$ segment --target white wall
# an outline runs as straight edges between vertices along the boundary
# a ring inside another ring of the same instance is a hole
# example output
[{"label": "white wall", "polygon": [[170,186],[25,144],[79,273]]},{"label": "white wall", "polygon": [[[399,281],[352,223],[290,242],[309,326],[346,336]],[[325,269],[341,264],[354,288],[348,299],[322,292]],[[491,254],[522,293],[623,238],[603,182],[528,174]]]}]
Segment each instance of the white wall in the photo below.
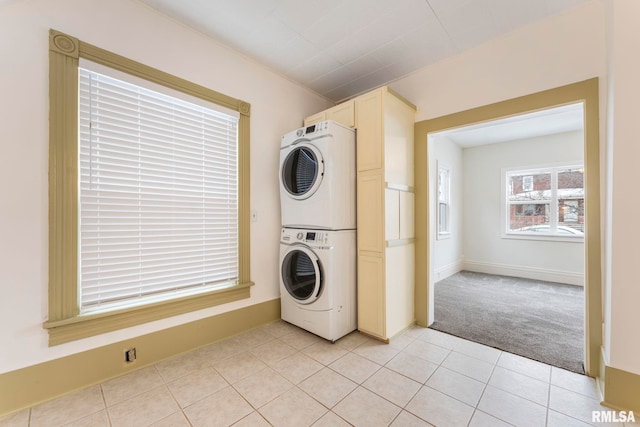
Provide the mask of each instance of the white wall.
[{"label": "white wall", "polygon": [[640,375],[640,345],[635,328],[640,322],[640,311],[636,308],[640,297],[637,275],[637,243],[640,239],[640,231],[627,225],[634,222],[640,208],[638,198],[628,196],[637,193],[632,187],[640,180],[640,169],[636,163],[640,155],[637,101],[640,97],[640,57],[628,54],[640,48],[640,30],[637,25],[637,18],[640,14],[640,3],[636,0],[593,0],[481,46],[425,68],[391,84],[392,88],[418,106],[417,121],[441,116],[596,77],[600,78],[601,201],[604,293],[605,351],[610,365]]},{"label": "white wall", "polygon": [[[0,141],[2,153],[0,157],[0,335],[0,373],[12,370],[242,307],[278,298],[278,250],[280,220],[278,182],[278,157],[279,139],[282,134],[301,125],[302,118],[332,105],[324,99],[202,35],[162,16],[150,8],[130,0],[33,0],[9,2],[0,7]],[[258,221],[251,224],[251,275],[256,284],[252,289],[250,299],[220,306],[49,348],[42,322],[47,318],[48,236],[48,28],[57,29],[87,42],[251,103],[251,206],[258,212]]]},{"label": "white wall", "polygon": [[501,217],[504,206],[502,198],[502,169],[515,167],[530,168],[555,163],[583,161],[583,149],[584,139],[582,130],[559,134],[468,148],[464,149],[462,153],[464,172],[464,241],[465,269],[509,275],[518,273],[524,277],[555,281],[563,283],[582,284],[584,269],[584,243],[573,241],[552,241],[509,239],[501,237],[504,227]]},{"label": "white wall", "polygon": [[415,121],[437,117],[592,78],[606,76],[606,6],[604,0],[592,0],[475,48],[422,69],[391,84],[390,87],[407,98],[419,108]]},{"label": "white wall", "polygon": [[434,282],[443,279],[461,270],[463,258],[463,243],[465,231],[463,227],[463,210],[464,206],[463,191],[464,168],[462,161],[462,149],[445,136],[429,138],[429,158],[430,194],[432,198],[430,205],[430,222],[431,236],[437,236],[437,182],[438,166],[449,168],[450,178],[450,235],[446,238],[432,239],[431,246],[433,276]]}]

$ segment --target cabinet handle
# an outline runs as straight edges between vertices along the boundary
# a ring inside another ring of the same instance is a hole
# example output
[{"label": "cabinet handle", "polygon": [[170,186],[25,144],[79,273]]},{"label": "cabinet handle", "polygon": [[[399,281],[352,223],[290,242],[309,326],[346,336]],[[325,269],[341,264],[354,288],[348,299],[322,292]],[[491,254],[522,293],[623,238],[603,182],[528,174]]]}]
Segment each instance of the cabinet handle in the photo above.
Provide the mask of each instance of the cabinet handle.
[{"label": "cabinet handle", "polygon": [[386,247],[396,247],[400,246],[409,245],[415,243],[415,238],[409,238],[407,239],[400,239],[386,240]]},{"label": "cabinet handle", "polygon": [[407,192],[411,193],[415,193],[415,187],[405,185],[401,184],[397,184],[393,183],[385,182],[385,188],[392,190]]}]

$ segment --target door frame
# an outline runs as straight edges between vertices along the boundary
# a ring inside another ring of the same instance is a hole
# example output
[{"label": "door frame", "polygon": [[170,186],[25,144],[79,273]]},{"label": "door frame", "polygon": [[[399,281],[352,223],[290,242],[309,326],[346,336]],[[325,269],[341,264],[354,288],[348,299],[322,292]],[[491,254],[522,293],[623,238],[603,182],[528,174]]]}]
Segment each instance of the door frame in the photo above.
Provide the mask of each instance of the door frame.
[{"label": "door frame", "polygon": [[[599,82],[597,77],[587,80],[499,102],[415,123],[414,157],[415,165],[415,243],[416,259],[430,260],[429,202],[430,198],[428,180],[429,175],[428,142],[428,134],[564,105],[582,102],[584,110],[584,158],[585,180],[585,290],[585,371],[588,376],[599,376],[602,339],[602,322],[601,231],[599,123]],[[415,310],[416,324],[427,327],[429,322],[430,268],[429,262],[415,262]]]}]

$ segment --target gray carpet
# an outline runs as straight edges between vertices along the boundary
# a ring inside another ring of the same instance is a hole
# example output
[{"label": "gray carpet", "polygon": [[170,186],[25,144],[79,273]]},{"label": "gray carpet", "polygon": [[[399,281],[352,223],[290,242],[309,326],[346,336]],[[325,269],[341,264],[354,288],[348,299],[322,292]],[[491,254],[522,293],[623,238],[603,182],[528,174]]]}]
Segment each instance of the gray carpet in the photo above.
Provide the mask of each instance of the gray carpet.
[{"label": "gray carpet", "polygon": [[558,367],[584,374],[584,291],[582,287],[518,278],[463,271],[435,284],[435,321],[431,328]]}]

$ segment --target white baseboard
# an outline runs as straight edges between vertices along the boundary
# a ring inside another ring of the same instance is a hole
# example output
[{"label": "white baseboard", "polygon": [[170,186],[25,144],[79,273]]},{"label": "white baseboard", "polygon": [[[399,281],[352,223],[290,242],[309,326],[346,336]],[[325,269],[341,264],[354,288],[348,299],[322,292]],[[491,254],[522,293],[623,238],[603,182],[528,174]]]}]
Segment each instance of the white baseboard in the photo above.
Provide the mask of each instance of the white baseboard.
[{"label": "white baseboard", "polygon": [[434,277],[433,281],[436,282],[440,280],[446,279],[446,278],[463,270],[463,260],[462,259],[436,269],[434,271]]},{"label": "white baseboard", "polygon": [[513,265],[509,265],[469,260],[465,260],[462,264],[464,270],[483,273],[500,275],[527,278],[536,280],[540,280],[579,286],[584,286],[584,274],[563,271],[542,269]]}]

